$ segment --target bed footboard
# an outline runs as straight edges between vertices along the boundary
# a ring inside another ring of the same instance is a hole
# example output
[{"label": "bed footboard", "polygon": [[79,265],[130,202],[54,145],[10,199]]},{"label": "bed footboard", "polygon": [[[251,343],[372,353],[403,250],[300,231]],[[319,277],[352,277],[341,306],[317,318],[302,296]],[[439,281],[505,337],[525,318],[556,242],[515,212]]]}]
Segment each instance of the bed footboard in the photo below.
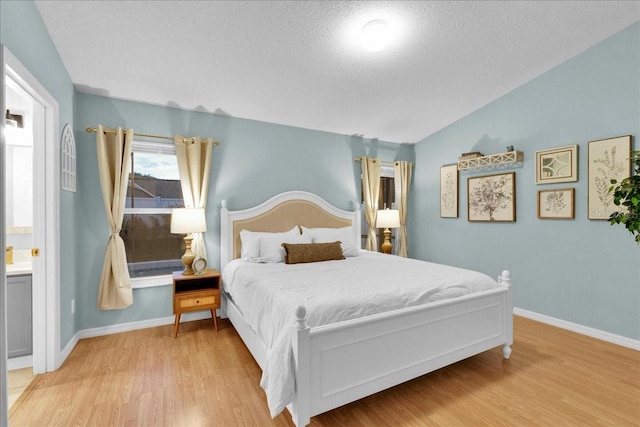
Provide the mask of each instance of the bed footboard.
[{"label": "bed footboard", "polygon": [[310,329],[306,323],[306,309],[300,306],[296,311],[296,332],[294,342],[294,355],[296,374],[296,397],[290,409],[294,422],[298,427],[309,424],[311,417],[370,395],[490,349],[501,346],[504,358],[510,358],[513,337],[512,298],[509,272],[505,270],[499,279],[500,288],[463,297],[394,311]]}]

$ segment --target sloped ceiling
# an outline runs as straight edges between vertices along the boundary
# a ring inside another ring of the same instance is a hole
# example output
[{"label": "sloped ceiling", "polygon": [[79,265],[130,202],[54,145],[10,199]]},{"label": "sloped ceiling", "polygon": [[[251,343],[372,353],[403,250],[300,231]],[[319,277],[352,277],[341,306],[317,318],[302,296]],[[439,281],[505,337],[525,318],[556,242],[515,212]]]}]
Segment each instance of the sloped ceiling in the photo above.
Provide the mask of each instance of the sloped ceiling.
[{"label": "sloped ceiling", "polygon": [[[43,1],[35,1],[49,32],[78,91],[129,100],[195,110],[393,142],[417,142],[630,25],[640,20],[640,2],[630,1],[436,1],[428,2],[298,1]],[[386,19],[393,33],[390,43],[377,54],[364,50],[358,37],[363,24],[377,18]]]}]

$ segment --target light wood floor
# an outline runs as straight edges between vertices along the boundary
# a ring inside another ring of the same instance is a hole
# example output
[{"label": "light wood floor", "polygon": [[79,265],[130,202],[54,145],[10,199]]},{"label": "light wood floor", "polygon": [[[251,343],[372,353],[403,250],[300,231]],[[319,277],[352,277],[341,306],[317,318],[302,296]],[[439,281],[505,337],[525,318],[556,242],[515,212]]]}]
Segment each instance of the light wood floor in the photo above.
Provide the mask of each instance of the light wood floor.
[{"label": "light wood floor", "polygon": [[[172,338],[171,325],[89,339],[81,340],[61,368],[54,372],[37,376],[10,410],[10,426],[58,426],[81,425],[118,426],[293,426],[291,419],[286,412],[272,420],[269,416],[264,395],[259,386],[261,371],[229,322],[223,319],[216,334],[209,320],[182,324],[177,339]],[[516,316],[513,352],[510,360],[503,360],[500,349],[492,350],[385,391],[313,418],[312,426],[619,426],[640,426],[640,352],[593,339]]]},{"label": "light wood floor", "polygon": [[7,383],[8,393],[8,407],[10,408],[34,378],[33,370],[32,367],[28,367],[19,369],[8,371]]}]

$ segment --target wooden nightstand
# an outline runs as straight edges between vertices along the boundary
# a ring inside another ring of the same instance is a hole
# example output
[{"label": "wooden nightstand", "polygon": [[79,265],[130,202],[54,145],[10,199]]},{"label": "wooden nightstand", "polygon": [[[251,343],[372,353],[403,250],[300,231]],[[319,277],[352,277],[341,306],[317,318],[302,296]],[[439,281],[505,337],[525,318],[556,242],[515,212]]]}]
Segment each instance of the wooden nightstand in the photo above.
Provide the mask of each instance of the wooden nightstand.
[{"label": "wooden nightstand", "polygon": [[216,309],[220,307],[220,273],[214,269],[208,269],[199,275],[191,275],[185,276],[180,272],[173,272],[173,310],[175,317],[173,337],[177,337],[181,314],[187,312],[206,310],[210,310],[216,332],[218,328],[216,314]]}]

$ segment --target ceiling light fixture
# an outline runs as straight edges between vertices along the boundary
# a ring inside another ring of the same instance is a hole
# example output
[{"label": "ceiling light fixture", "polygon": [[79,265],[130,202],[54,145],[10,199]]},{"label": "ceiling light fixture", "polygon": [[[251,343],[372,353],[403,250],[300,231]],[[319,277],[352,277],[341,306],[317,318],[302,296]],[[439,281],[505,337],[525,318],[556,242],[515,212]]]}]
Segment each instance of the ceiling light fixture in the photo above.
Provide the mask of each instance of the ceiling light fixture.
[{"label": "ceiling light fixture", "polygon": [[379,19],[371,21],[364,25],[361,32],[363,45],[368,50],[372,52],[377,52],[383,49],[388,43],[390,36],[389,26],[386,21]]}]

